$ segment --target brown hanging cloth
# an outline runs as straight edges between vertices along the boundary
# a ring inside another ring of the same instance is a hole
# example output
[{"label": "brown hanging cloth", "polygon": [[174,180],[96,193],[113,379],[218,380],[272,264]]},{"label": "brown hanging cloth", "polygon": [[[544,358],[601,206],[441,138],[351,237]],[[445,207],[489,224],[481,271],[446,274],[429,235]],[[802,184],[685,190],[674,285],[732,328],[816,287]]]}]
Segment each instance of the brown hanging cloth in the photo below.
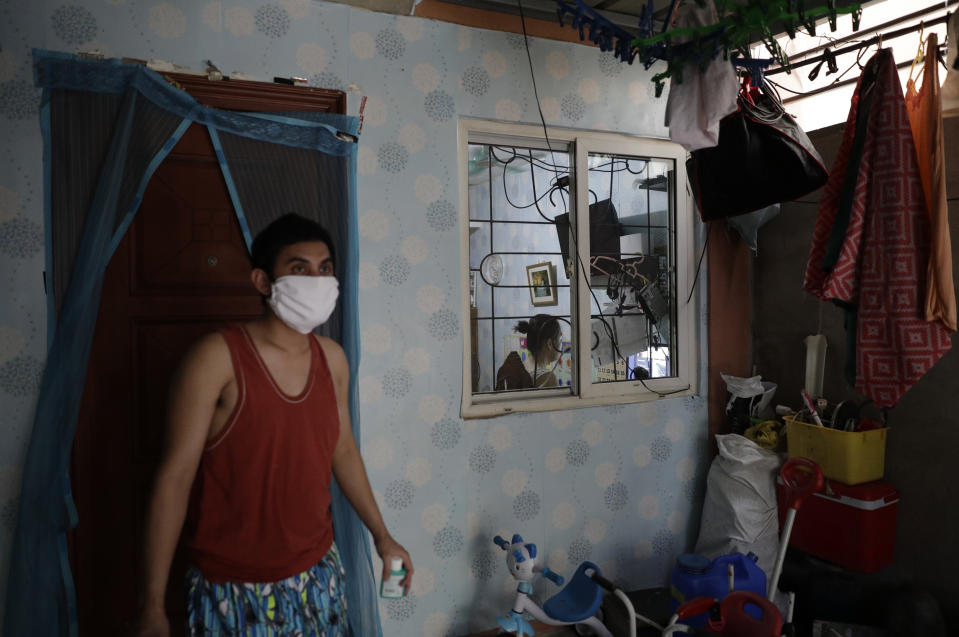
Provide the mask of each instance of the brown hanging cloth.
[{"label": "brown hanging cloth", "polygon": [[919,170],[931,224],[930,246],[924,306],[926,321],[939,321],[950,332],[957,331],[957,308],[953,278],[952,255],[948,217],[944,160],[945,150],[943,140],[942,105],[937,62],[938,36],[933,32],[927,39],[921,89],[917,91],[913,78],[908,79],[905,99],[918,157]]}]

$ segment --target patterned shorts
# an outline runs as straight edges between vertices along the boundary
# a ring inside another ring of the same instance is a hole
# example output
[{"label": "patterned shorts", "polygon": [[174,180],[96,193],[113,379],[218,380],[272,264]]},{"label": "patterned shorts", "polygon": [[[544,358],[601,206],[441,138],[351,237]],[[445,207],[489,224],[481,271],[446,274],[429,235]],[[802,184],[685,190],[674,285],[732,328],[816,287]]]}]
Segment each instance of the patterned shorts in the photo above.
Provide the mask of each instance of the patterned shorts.
[{"label": "patterned shorts", "polygon": [[307,571],[273,583],[228,583],[218,584],[207,581],[197,569],[191,567],[186,574],[187,634],[193,636],[298,637],[350,637],[344,582],[345,575],[335,543],[321,561]]}]

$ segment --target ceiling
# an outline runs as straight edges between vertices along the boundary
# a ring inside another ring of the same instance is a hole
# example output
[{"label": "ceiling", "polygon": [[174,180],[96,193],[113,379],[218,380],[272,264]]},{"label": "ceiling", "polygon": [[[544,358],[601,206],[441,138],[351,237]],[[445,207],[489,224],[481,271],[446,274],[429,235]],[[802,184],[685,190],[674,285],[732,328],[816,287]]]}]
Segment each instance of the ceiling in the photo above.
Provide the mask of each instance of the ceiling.
[{"label": "ceiling", "polygon": [[[585,0],[588,5],[594,8],[613,23],[626,28],[635,29],[640,15],[648,0]],[[413,15],[415,6],[420,0],[333,0],[368,10],[404,15]],[[438,0],[448,4],[512,14],[519,14],[517,0]],[[552,0],[523,0],[523,10],[527,17],[542,19],[553,22],[557,21],[556,3]],[[654,5],[658,13],[664,13],[671,0],[654,0]]]},{"label": "ceiling", "polygon": [[[631,31],[636,30],[641,13],[648,3],[648,0],[584,0],[586,4],[593,8],[615,25]],[[420,0],[332,0],[368,10],[404,15],[413,15]],[[477,9],[482,9],[511,14],[519,14],[518,4],[517,0],[437,0],[442,3]],[[554,0],[522,0],[524,14],[531,18],[537,18],[551,22],[558,22],[556,4]],[[664,19],[671,0],[653,0],[655,18],[660,21]],[[855,0],[837,0],[836,5],[843,6],[854,4]],[[826,0],[814,0],[811,6],[826,5]],[[877,0],[859,0],[860,4],[864,5]],[[730,0],[738,4],[745,4],[748,0]],[[565,0],[573,5],[575,0]]]},{"label": "ceiling", "polygon": [[[637,27],[640,15],[647,4],[648,0],[584,0],[590,6],[615,25],[632,30]],[[448,3],[514,14],[519,14],[517,0],[441,0]],[[528,17],[557,21],[557,5],[553,0],[522,0],[524,14]],[[665,15],[671,0],[653,0],[656,15],[660,20],[665,19]],[[571,0],[566,0],[571,4],[576,4]]]}]

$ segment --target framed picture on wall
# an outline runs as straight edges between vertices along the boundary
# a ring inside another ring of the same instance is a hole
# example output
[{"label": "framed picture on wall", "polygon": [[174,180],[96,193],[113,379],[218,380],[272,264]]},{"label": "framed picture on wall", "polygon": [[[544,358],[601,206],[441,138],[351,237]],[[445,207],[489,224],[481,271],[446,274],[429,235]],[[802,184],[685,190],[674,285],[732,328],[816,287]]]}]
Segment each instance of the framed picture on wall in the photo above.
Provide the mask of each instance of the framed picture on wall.
[{"label": "framed picture on wall", "polygon": [[533,306],[549,306],[558,304],[556,285],[556,268],[550,261],[526,266],[529,292]]}]

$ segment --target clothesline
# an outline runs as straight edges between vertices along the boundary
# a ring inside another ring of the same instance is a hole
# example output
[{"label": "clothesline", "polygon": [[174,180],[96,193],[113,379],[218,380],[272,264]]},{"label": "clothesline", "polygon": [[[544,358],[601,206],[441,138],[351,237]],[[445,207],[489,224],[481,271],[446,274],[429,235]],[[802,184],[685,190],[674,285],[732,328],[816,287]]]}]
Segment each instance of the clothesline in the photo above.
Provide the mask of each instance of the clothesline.
[{"label": "clothesline", "polygon": [[[781,101],[785,104],[826,92],[833,90],[840,87],[856,83],[859,79],[858,75],[844,80],[836,81],[828,85],[807,91],[802,92],[789,89],[774,83],[777,89],[793,93],[793,95]],[[913,64],[911,59],[897,64],[897,69],[902,69]],[[946,44],[940,44],[940,54],[944,49]],[[924,55],[921,61],[924,61]]]},{"label": "clothesline", "polygon": [[[870,28],[862,30],[867,33],[875,33],[888,28],[907,22],[922,18],[927,15],[954,5],[959,4],[959,0],[948,0],[948,2],[926,7],[915,12],[899,16]],[[794,54],[794,57],[801,59],[811,54],[833,48],[837,45],[845,42],[856,41],[862,35],[856,31],[845,36],[837,38],[828,37],[829,41],[827,44],[821,44],[806,50]]]},{"label": "clothesline", "polygon": [[[881,33],[868,39],[859,42],[833,51],[829,54],[824,53],[820,55],[804,59],[798,62],[768,70],[764,73],[768,76],[787,72],[825,60],[830,56],[837,57],[846,53],[854,52],[873,45],[917,32],[922,27],[928,27],[947,23],[952,14],[948,13],[941,16],[886,33]],[[939,10],[941,6],[936,6],[931,10]]]}]

